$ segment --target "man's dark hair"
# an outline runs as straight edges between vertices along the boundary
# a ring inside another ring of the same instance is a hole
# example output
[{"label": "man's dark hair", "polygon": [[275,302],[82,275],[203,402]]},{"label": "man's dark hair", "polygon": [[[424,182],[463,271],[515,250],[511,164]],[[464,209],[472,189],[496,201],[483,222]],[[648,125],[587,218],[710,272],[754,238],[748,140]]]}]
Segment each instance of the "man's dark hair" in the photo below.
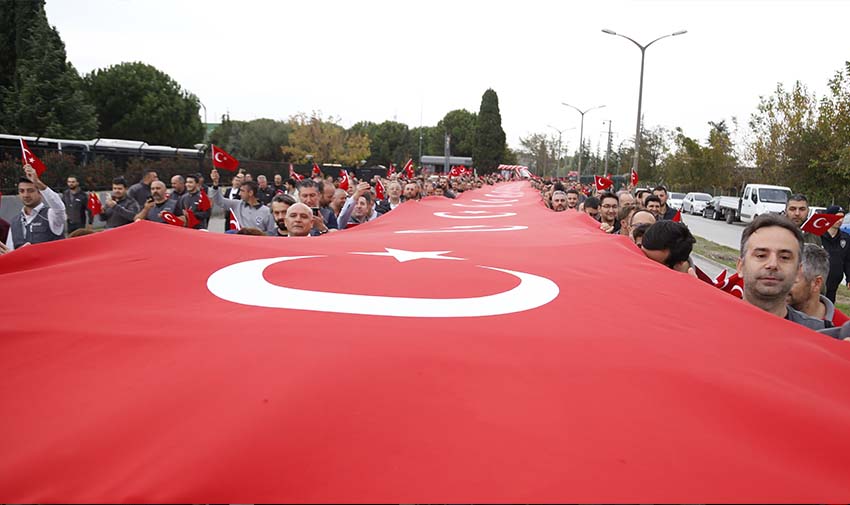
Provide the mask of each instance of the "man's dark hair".
[{"label": "man's dark hair", "polygon": [[148,175],[152,173],[156,173],[157,172],[155,169],[151,168],[147,168],[142,171],[142,177],[143,179]]},{"label": "man's dark hair", "polygon": [[800,193],[797,193],[790,196],[786,205],[792,201],[800,201],[805,202],[808,207],[808,203],[809,203],[807,198],[804,194]]},{"label": "man's dark hair", "polygon": [[298,182],[295,178],[291,177],[288,177],[284,182],[284,184],[288,184],[292,186],[292,187],[296,187],[298,186]]},{"label": "man's dark hair", "polygon": [[654,195],[649,195],[651,196],[646,197],[644,201],[644,206],[646,207],[647,206],[649,202],[656,202],[660,205],[661,205],[661,201],[659,197]]},{"label": "man's dark hair", "polygon": [[327,185],[324,180],[320,180],[322,181],[317,182],[317,189],[318,193],[323,194],[324,192],[324,190]]},{"label": "man's dark hair", "polygon": [[666,187],[662,185],[658,185],[660,186],[656,186],[653,190],[653,194],[656,191],[663,191],[666,195],[668,192],[668,191]]},{"label": "man's dark hair", "polygon": [[253,181],[244,182],[241,184],[241,188],[246,188],[251,191],[254,196],[258,195],[259,189],[258,183],[252,180]]},{"label": "man's dark hair", "polygon": [[553,186],[554,191],[565,191],[565,188],[562,182],[561,181],[557,181]]},{"label": "man's dark hair", "polygon": [[589,197],[585,200],[584,204],[584,208],[589,208],[598,209],[599,207],[600,202],[598,198],[594,197]]},{"label": "man's dark hair", "polygon": [[190,179],[194,180],[197,184],[198,180],[196,174],[189,174],[185,176],[185,180],[184,182],[189,180]]},{"label": "man's dark hair", "polygon": [[616,200],[619,205],[619,200],[616,195],[610,192],[604,192],[600,194],[599,194],[598,198],[601,204],[602,203],[603,203],[605,199],[612,199]]},{"label": "man's dark hair", "polygon": [[635,240],[638,238],[644,237],[646,232],[652,225],[647,223],[641,223],[636,225],[632,228],[631,233],[633,240]]},{"label": "man's dark hair", "polygon": [[363,193],[360,197],[365,198],[368,204],[372,204],[374,200],[373,201],[373,196],[371,192],[368,191]]},{"label": "man's dark hair", "polygon": [[691,253],[696,240],[686,226],[682,223],[662,220],[657,222],[649,227],[644,235],[642,242],[643,249],[659,251],[668,249],[670,253],[664,264],[670,268],[683,261],[687,261]]},{"label": "man's dark hair", "polygon": [[572,188],[566,191],[567,194],[575,194],[577,197],[579,194],[579,193],[576,189]]},{"label": "man's dark hair", "polygon": [[125,189],[128,185],[126,180],[124,176],[120,176],[113,178],[112,183],[114,185],[121,185],[125,187]]},{"label": "man's dark hair", "polygon": [[66,176],[66,182],[68,178],[73,178],[79,182],[81,180],[77,176],[73,174],[70,174]]},{"label": "man's dark hair", "polygon": [[297,187],[298,191],[304,188],[314,188],[320,193],[322,193],[318,183],[317,183],[311,179],[304,179],[298,183]]},{"label": "man's dark hair", "polygon": [[760,229],[770,227],[778,227],[786,229],[794,235],[799,245],[798,254],[798,262],[802,261],[803,238],[802,231],[791,221],[787,217],[776,214],[763,214],[758,216],[749,224],[745,228],[742,234],[741,240],[740,255],[742,259],[745,255],[747,242],[753,233]]},{"label": "man's dark hair", "polygon": [[272,203],[283,203],[291,206],[297,202],[292,196],[281,193],[277,193],[272,199]]},{"label": "man's dark hair", "polygon": [[22,183],[33,184],[35,184],[27,178],[28,177],[20,176],[18,182],[18,184]]}]

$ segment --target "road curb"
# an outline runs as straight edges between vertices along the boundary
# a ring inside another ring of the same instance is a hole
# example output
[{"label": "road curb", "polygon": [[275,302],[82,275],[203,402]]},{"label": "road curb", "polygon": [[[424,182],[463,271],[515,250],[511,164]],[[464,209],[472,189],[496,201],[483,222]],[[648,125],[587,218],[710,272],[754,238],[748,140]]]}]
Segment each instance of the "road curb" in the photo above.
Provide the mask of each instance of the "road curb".
[{"label": "road curb", "polygon": [[730,267],[699,254],[693,253],[692,254],[693,257],[712,265],[716,268],[724,270],[735,270],[735,267]]}]

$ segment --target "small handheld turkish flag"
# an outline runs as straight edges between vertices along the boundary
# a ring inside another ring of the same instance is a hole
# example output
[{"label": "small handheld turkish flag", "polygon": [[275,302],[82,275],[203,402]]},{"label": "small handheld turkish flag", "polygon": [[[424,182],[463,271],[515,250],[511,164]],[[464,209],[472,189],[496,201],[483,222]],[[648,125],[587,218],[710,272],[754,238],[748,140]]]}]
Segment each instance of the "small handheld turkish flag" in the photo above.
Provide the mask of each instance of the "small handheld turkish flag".
[{"label": "small handheld turkish flag", "polygon": [[456,166],[451,168],[450,173],[449,172],[450,177],[459,177],[461,176],[461,172],[459,167]]},{"label": "small handheld turkish flag", "polygon": [[724,291],[733,295],[740,299],[743,299],[743,278],[739,276],[737,272],[726,278],[726,270],[724,269],[715,281],[715,286]]},{"label": "small handheld turkish flag", "polygon": [[411,179],[415,177],[413,166],[413,162],[410,158],[406,163],[403,168],[405,175],[408,179]]},{"label": "small handheld turkish flag", "polygon": [[679,210],[673,217],[671,220],[671,221],[676,222],[680,222],[682,221],[681,210]]},{"label": "small handheld turkish flag", "polygon": [[343,170],[340,170],[340,182],[338,186],[339,189],[342,189],[346,191],[349,189],[349,179],[347,171]]},{"label": "small handheld turkish flag", "polygon": [[630,175],[630,181],[632,186],[637,186],[639,180],[638,175],[638,173],[633,169],[632,168]]},{"label": "small handheld turkish flag", "polygon": [[818,236],[821,236],[838,221],[844,217],[838,214],[819,214],[814,214],[803,224],[801,228],[803,231],[811,233]]},{"label": "small handheld turkish flag", "polygon": [[46,171],[46,167],[42,161],[29,149],[27,143],[20,137],[20,141],[22,152],[22,160],[24,165],[31,165],[35,169],[36,173],[39,177]]},{"label": "small handheld turkish flag", "polygon": [[102,213],[102,205],[99,198],[97,194],[92,192],[89,195],[87,206],[93,216],[95,216]]},{"label": "small handheld turkish flag", "polygon": [[190,208],[185,210],[186,218],[186,226],[190,228],[194,228],[201,223]]},{"label": "small handheld turkish flag", "polygon": [[160,215],[164,222],[171,225],[183,227],[183,223],[176,215],[169,211],[163,211]]},{"label": "small handheld turkish flag", "polygon": [[239,164],[239,162],[225,151],[211,144],[212,154],[212,162],[214,167],[230,171],[237,171]]},{"label": "small handheld turkish flag", "polygon": [[230,232],[230,230],[237,231],[241,229],[241,226],[232,210],[228,210],[228,224],[227,228]]},{"label": "small handheld turkish flag", "polygon": [[292,163],[290,163],[289,166],[289,176],[297,181],[299,181],[303,180],[304,176],[301,175],[294,171],[294,168]]},{"label": "small handheld turkish flag", "polygon": [[396,168],[393,163],[390,163],[390,165],[387,173],[387,177],[394,175],[396,172]]},{"label": "small handheld turkish flag", "polygon": [[197,207],[199,211],[205,211],[210,210],[212,206],[208,196],[205,190],[205,188],[201,188],[199,199],[197,203]]},{"label": "small handheld turkish flag", "polygon": [[312,176],[315,177],[323,175],[318,165],[314,162],[312,168]]},{"label": "small handheld turkish flag", "polygon": [[379,200],[383,200],[385,197],[384,192],[384,188],[382,183],[380,179],[376,182],[375,189],[376,199]]},{"label": "small handheld turkish flag", "polygon": [[611,179],[599,176],[594,176],[594,181],[597,191],[603,191],[612,187],[613,186],[613,182]]}]

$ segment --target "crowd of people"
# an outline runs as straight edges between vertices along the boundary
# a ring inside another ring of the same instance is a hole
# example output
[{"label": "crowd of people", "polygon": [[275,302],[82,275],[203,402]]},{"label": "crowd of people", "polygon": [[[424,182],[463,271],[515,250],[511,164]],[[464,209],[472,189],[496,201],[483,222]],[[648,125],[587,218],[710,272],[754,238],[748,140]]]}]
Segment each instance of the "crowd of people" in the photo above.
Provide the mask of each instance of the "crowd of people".
[{"label": "crowd of people", "polygon": [[[741,293],[743,300],[768,312],[815,330],[823,330],[831,336],[844,336],[850,331],[849,318],[834,306],[838,287],[845,281],[850,288],[850,235],[840,229],[846,211],[839,206],[831,206],[824,211],[841,217],[821,237],[800,230],[809,215],[809,203],[805,195],[795,194],[789,197],[784,214],[768,214],[756,217],[742,232],[737,271],[742,282]],[[537,180],[533,183],[540,192],[546,206],[556,212],[584,212],[597,221],[602,232],[627,236],[650,259],[677,271],[700,277],[691,257],[696,240],[684,223],[673,221],[678,211],[667,205],[669,191],[663,186],[647,189],[628,188],[615,192],[598,192],[580,184],[565,185],[561,182]],[[839,329],[843,326],[847,328],[843,333],[829,329]]]},{"label": "crowd of people", "polygon": [[[23,207],[19,218],[10,223],[0,220],[0,255],[23,246],[91,233],[96,218],[110,229],[143,220],[208,230],[213,205],[224,210],[227,217],[222,232],[280,237],[319,236],[358,226],[387,214],[404,202],[427,196],[455,197],[462,192],[504,181],[501,175],[446,177],[421,175],[412,179],[376,176],[367,181],[348,176],[337,178],[321,175],[301,180],[274,175],[272,185],[262,174],[255,179],[244,169],[233,175],[227,188],[222,186],[221,174],[213,168],[208,187],[202,174],[174,175],[168,188],[153,169],[145,171],[140,181],[130,186],[122,176],[113,180],[112,191],[103,199],[81,189],[78,177],[69,176],[62,196],[43,183],[32,167],[27,164],[17,186]],[[806,196],[797,193],[789,198],[783,215],[769,214],[758,217],[743,230],[737,272],[742,282],[742,299],[764,310],[816,330],[839,327],[850,319],[834,306],[839,285],[850,278],[850,235],[840,230],[841,218],[821,237],[800,230],[810,211]],[[540,193],[545,205],[555,212],[583,212],[598,222],[600,232],[627,236],[648,258],[671,269],[698,277],[697,270],[691,257],[696,240],[684,223],[673,220],[678,211],[668,205],[668,190],[661,185],[652,189],[625,188],[617,192],[598,192],[584,185],[537,179],[531,182]],[[825,213],[844,216],[844,209],[832,205]],[[93,212],[89,199],[98,198],[97,212]]]}]

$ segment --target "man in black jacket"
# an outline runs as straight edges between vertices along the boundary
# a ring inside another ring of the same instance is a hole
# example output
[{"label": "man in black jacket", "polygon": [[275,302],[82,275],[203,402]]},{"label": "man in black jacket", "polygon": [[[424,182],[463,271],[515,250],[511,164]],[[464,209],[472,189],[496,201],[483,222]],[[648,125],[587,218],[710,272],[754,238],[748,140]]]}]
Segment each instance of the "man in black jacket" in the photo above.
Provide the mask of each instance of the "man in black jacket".
[{"label": "man in black jacket", "polygon": [[114,228],[132,223],[141,208],[136,201],[128,196],[127,180],[123,177],[115,177],[112,182],[112,193],[109,195],[104,203],[101,216],[106,223],[106,228]]},{"label": "man in black jacket", "polygon": [[66,233],[70,234],[76,230],[91,225],[92,221],[91,211],[88,208],[88,194],[82,190],[77,177],[73,175],[69,175],[66,181],[67,188],[62,195],[62,199],[66,209],[67,216]]},{"label": "man in black jacket", "polygon": [[842,216],[837,222],[820,237],[823,247],[829,254],[830,262],[829,273],[826,282],[826,297],[834,303],[836,299],[837,290],[845,276],[847,277],[848,287],[850,287],[850,235],[840,230],[845,213],[843,209],[839,206],[834,205],[826,209],[825,214],[836,214]]}]

